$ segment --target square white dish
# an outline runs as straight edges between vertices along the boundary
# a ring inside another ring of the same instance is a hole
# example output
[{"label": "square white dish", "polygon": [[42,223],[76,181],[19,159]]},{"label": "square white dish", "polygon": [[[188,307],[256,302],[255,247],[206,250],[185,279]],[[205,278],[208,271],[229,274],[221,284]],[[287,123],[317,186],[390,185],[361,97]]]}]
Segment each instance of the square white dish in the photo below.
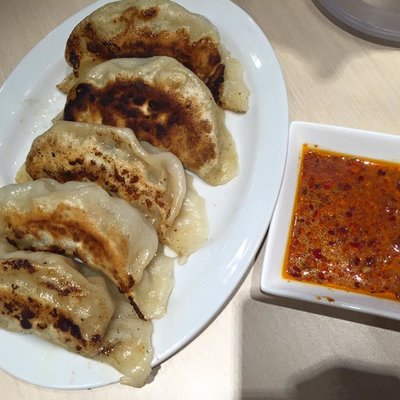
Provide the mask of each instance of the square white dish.
[{"label": "square white dish", "polygon": [[290,127],[288,149],[284,176],[281,188],[269,230],[267,239],[265,256],[263,262],[261,278],[261,292],[316,303],[324,303],[335,307],[352,310],[400,320],[400,302],[388,299],[327,287],[320,285],[285,279],[282,273],[285,260],[287,246],[292,223],[292,217],[297,188],[303,145],[316,146],[320,149],[359,157],[400,163],[400,136],[335,126],[293,121]]}]

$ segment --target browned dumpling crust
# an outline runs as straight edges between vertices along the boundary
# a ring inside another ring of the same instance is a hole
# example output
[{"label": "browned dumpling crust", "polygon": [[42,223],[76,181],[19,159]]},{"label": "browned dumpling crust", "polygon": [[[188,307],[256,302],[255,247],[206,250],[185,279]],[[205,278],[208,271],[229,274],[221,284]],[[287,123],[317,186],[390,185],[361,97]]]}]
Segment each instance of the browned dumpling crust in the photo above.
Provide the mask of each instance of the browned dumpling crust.
[{"label": "browned dumpling crust", "polygon": [[0,241],[0,327],[8,330],[34,334],[74,352],[87,356],[95,356],[99,352],[99,347],[104,339],[114,311],[115,305],[109,294],[103,278],[99,277],[86,278],[79,273],[71,260],[63,256],[42,252],[19,251],[14,247],[5,242]]},{"label": "browned dumpling crust", "polygon": [[153,57],[145,59],[112,59],[92,68],[81,82],[74,86],[68,95],[63,116],[65,120],[131,128],[139,139],[146,141],[160,149],[172,152],[180,159],[184,166],[209,183],[215,185],[225,183],[237,175],[237,157],[234,143],[225,126],[224,114],[214,101],[208,88],[188,69],[171,57]]},{"label": "browned dumpling crust", "polygon": [[130,204],[142,211],[155,226],[161,237],[171,225],[180,211],[186,191],[185,174],[181,163],[177,157],[168,152],[150,153],[141,146],[132,130],[125,128],[118,128],[102,125],[61,121],[57,121],[50,129],[35,139],[26,159],[26,171],[32,179],[50,178],[62,183],[70,181],[91,181],[96,183],[104,189],[111,195],[122,198]]},{"label": "browned dumpling crust", "polygon": [[173,57],[192,71],[208,86],[216,101],[222,108],[242,112],[247,111],[248,90],[243,80],[243,73],[240,66],[221,45],[217,29],[204,17],[190,12],[174,2],[167,0],[123,0],[108,4],[95,11],[78,24],[71,33],[67,42],[65,53],[66,60],[72,66],[76,77],[82,76],[90,65],[97,64],[106,60],[116,58],[166,56]]},{"label": "browned dumpling crust", "polygon": [[28,183],[9,185],[0,188],[0,235],[21,249],[27,250],[55,252],[78,258],[90,267],[104,273],[135,306],[133,288],[142,278],[144,268],[150,263],[158,248],[158,239],[155,229],[140,212],[121,199],[111,197],[99,186],[93,183],[77,182],[73,181],[62,184],[50,179],[40,179]]},{"label": "browned dumpling crust", "polygon": [[[0,328],[16,332],[31,334],[60,346],[69,351],[111,365],[122,374],[121,383],[137,387],[142,387],[151,371],[153,351],[151,340],[152,321],[140,319],[125,298],[111,282],[87,269],[82,267],[67,257],[47,252],[35,252],[18,250],[4,239],[0,239]],[[158,253],[151,265],[138,295],[142,307],[147,317],[159,317],[164,314],[168,297],[173,285],[173,261]]]}]

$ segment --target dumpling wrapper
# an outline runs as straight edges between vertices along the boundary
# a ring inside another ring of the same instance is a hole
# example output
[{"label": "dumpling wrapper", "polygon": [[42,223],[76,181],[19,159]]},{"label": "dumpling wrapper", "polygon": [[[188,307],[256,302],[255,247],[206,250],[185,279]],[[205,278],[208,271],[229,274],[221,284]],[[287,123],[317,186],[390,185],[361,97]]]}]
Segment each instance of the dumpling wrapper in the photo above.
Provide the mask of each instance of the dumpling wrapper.
[{"label": "dumpling wrapper", "polygon": [[165,244],[175,251],[180,258],[180,263],[185,263],[188,256],[200,249],[204,245],[208,239],[209,231],[208,219],[206,211],[204,198],[200,196],[193,186],[193,179],[190,175],[186,174],[186,185],[187,189],[185,198],[182,206],[181,211],[175,220],[173,225],[168,229],[165,235]]},{"label": "dumpling wrapper", "polygon": [[109,196],[103,189],[94,183],[70,182],[62,184],[50,179],[42,179],[22,184],[12,184],[0,188],[0,235],[21,249],[56,252],[79,258],[87,265],[104,273],[128,298],[135,308],[132,289],[142,278],[144,268],[150,263],[158,248],[158,238],[154,228],[141,213],[123,200]]},{"label": "dumpling wrapper", "polygon": [[14,246],[0,241],[0,327],[8,330],[33,334],[43,339],[63,347],[70,351],[92,357],[98,354],[100,345],[104,339],[116,305],[109,294],[104,279],[100,277],[86,277],[78,272],[72,260],[60,255],[43,252],[18,251]]},{"label": "dumpling wrapper", "polygon": [[143,140],[160,149],[172,152],[180,159],[184,166],[212,185],[224,184],[234,178],[238,171],[238,161],[234,142],[225,125],[223,111],[216,105],[208,88],[192,72],[171,57],[153,57],[145,59],[113,59],[93,67],[77,85],[72,88],[68,95],[62,119],[69,121],[84,122],[131,128],[139,139]]},{"label": "dumpling wrapper", "polygon": [[[66,60],[73,68],[75,76],[81,78],[91,66],[113,58],[146,58],[154,56],[168,56],[176,59],[192,71],[208,86],[216,101],[222,108],[239,112],[247,112],[249,92],[243,78],[243,69],[240,63],[232,57],[222,44],[217,30],[213,24],[203,16],[192,13],[174,2],[166,0],[125,0],[110,3],[96,10],[79,23],[71,33],[67,42],[65,53]],[[74,83],[74,79],[69,78],[60,86],[66,93]]]},{"label": "dumpling wrapper", "polygon": [[[164,255],[162,246],[160,246],[156,255],[144,271],[143,279],[135,288],[135,300],[144,317],[139,318],[137,314],[113,285],[106,281],[110,293],[116,304],[116,309],[98,353],[94,358],[99,361],[109,364],[123,374],[120,382],[127,385],[139,387],[144,385],[151,371],[151,364],[153,356],[153,349],[151,339],[153,328],[151,319],[160,318],[166,313],[168,301],[174,282],[174,260]],[[83,273],[89,277],[97,275],[93,271],[83,267]]]},{"label": "dumpling wrapper", "polygon": [[181,209],[186,190],[185,174],[181,162],[171,153],[166,152],[150,153],[142,147],[131,129],[92,124],[57,121],[52,127],[34,140],[26,160],[26,171],[33,179],[50,178],[62,183],[70,181],[91,181],[97,183],[111,195],[119,197],[125,200],[130,204],[142,211],[155,226],[161,238],[174,221]]},{"label": "dumpling wrapper", "polygon": [[[158,319],[166,315],[169,297],[174,287],[174,276],[175,258],[164,255],[164,246],[160,245],[156,254],[148,266],[144,269],[142,279],[133,289],[135,302],[141,319],[146,320]],[[81,268],[82,273],[88,277],[99,276],[98,271],[88,268],[82,263]],[[110,292],[114,295],[119,292],[116,288],[112,286],[111,282],[105,276]]]},{"label": "dumpling wrapper", "polygon": [[[199,195],[193,184],[193,177],[187,173],[185,174],[186,182],[186,194],[180,211],[173,224],[164,234],[163,242],[179,256],[179,262],[183,265],[186,261],[188,256],[192,254],[203,246],[208,239],[209,231],[208,217],[207,217],[205,201],[203,197]],[[141,144],[150,153],[156,154],[162,151],[148,143],[142,141]]]},{"label": "dumpling wrapper", "polygon": [[134,289],[134,295],[135,301],[145,320],[157,319],[162,317],[166,314],[169,297],[174,286],[174,271],[175,259],[164,255],[164,249],[161,245],[156,255],[150,263],[145,269],[143,273],[143,277],[141,281]]},{"label": "dumpling wrapper", "polygon": [[[114,286],[105,281],[103,277],[92,273],[82,275],[79,271],[81,267],[65,256],[44,252],[20,251],[5,241],[0,241],[0,328],[11,331],[31,334],[62,347],[69,351],[109,364],[122,374],[121,383],[139,388],[144,385],[150,373],[153,354],[151,339],[153,329],[151,321],[145,321],[139,318],[130,305]],[[166,260],[162,257],[156,262],[164,266]],[[158,305],[165,303],[165,297]]]},{"label": "dumpling wrapper", "polygon": [[153,331],[153,325],[151,321],[147,321],[139,318],[130,305],[120,293],[113,287],[108,287],[113,298],[116,302],[116,309],[101,347],[94,359],[109,364],[119,371],[123,375],[120,380],[120,383],[131,386],[140,387],[144,385],[151,372],[151,364],[153,357],[153,349],[151,339]]}]

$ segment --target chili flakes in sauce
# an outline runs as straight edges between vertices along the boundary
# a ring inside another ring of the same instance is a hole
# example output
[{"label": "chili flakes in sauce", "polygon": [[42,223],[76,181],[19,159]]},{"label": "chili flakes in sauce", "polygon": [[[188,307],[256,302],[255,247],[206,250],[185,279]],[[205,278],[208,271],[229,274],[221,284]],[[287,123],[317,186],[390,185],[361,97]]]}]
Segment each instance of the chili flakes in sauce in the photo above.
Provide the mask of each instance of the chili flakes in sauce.
[{"label": "chili flakes in sauce", "polygon": [[283,275],[287,278],[400,300],[400,164],[352,157],[305,146],[303,150],[303,156],[285,265]]}]

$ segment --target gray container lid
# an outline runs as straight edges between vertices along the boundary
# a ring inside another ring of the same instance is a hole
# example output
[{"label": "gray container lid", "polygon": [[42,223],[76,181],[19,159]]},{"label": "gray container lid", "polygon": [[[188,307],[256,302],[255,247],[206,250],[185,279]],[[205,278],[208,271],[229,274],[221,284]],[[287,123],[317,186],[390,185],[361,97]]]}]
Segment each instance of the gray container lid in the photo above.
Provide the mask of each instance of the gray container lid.
[{"label": "gray container lid", "polygon": [[400,0],[378,0],[366,2],[365,0],[313,0],[315,5],[330,19],[335,23],[344,29],[365,39],[391,46],[400,47]]}]

